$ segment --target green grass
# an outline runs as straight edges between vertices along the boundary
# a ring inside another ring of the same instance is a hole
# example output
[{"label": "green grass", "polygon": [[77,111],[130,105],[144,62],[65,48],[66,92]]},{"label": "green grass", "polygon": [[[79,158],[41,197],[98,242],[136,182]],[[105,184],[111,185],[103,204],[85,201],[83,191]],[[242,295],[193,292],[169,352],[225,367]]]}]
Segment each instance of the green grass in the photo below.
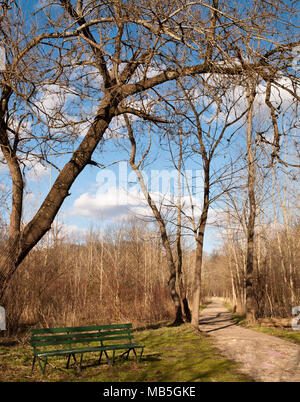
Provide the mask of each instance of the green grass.
[{"label": "green grass", "polygon": [[199,311],[200,312],[202,312],[208,305],[212,303],[211,301],[206,301],[200,306]]},{"label": "green grass", "polygon": [[37,365],[34,372],[31,376],[32,350],[31,345],[0,346],[0,381],[4,382],[17,381],[84,381],[117,382],[121,381],[136,382],[156,381],[161,382],[202,382],[242,382],[251,381],[251,378],[239,373],[237,364],[222,357],[214,347],[210,338],[197,332],[188,323],[178,327],[165,327],[137,331],[135,339],[138,343],[145,345],[144,357],[142,361],[138,363],[132,358],[127,361],[118,359],[113,367],[103,363],[96,365],[97,355],[89,354],[84,357],[84,367],[81,373],[77,373],[72,369],[65,369],[66,358],[58,357],[53,357],[49,359],[51,366],[47,365],[44,377]]},{"label": "green grass", "polygon": [[232,319],[234,323],[240,325],[249,327],[248,326],[246,322],[246,318],[245,315],[240,315],[236,313],[233,313],[233,309],[232,309],[231,305],[226,302],[223,303],[223,304],[225,308],[227,308],[231,313]]},{"label": "green grass", "polygon": [[291,329],[287,329],[267,326],[247,323],[244,315],[239,315],[232,312],[232,306],[225,302],[224,305],[232,314],[232,320],[237,324],[253,330],[275,336],[292,342],[300,345],[300,331],[295,331]]},{"label": "green grass", "polygon": [[275,336],[292,342],[298,344],[300,344],[300,331],[296,331],[289,329],[284,329],[273,327],[266,327],[258,325],[252,325],[250,328],[260,332],[266,333]]}]

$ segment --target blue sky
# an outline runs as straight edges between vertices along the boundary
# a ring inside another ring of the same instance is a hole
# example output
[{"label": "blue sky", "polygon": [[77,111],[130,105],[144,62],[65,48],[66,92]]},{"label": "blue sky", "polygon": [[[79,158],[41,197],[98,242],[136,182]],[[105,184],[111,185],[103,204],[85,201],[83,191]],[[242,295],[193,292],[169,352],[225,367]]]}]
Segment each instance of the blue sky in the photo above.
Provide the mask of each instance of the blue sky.
[{"label": "blue sky", "polygon": [[[139,189],[134,173],[126,161],[126,154],[118,153],[117,157],[123,161],[104,170],[92,166],[87,166],[74,183],[70,191],[71,195],[67,197],[58,215],[56,222],[64,225],[64,230],[73,235],[83,235],[91,227],[99,229],[104,228],[111,223],[121,222],[132,216],[138,216],[152,217],[152,213],[148,208],[142,195],[132,188]],[[31,174],[26,186],[27,195],[25,199],[25,220],[29,219],[40,204],[49,189],[50,183],[54,181],[57,174],[53,167],[42,171],[38,170],[38,175]],[[149,178],[154,174],[168,175],[167,171],[177,175],[168,159],[169,155],[161,149],[156,146],[153,151],[159,155],[156,161],[147,172]],[[106,148],[105,155],[97,155],[94,159],[101,163],[109,165],[116,160],[114,140],[110,140]],[[208,253],[218,244],[219,240],[215,235],[214,231],[209,230],[206,237],[205,248]],[[193,184],[195,184],[195,179],[201,175],[201,167],[193,163],[189,163],[186,169],[194,179]],[[166,203],[174,189],[164,188],[161,180],[160,194],[166,194]],[[102,179],[112,176],[117,180],[110,183],[106,182],[101,186]],[[119,183],[121,173],[123,181],[127,179],[127,193],[124,189],[124,183]],[[159,195],[154,191],[153,198],[159,201]],[[59,166],[69,158],[62,157]],[[197,198],[200,206],[200,194]],[[198,181],[200,187],[202,182]]]}]

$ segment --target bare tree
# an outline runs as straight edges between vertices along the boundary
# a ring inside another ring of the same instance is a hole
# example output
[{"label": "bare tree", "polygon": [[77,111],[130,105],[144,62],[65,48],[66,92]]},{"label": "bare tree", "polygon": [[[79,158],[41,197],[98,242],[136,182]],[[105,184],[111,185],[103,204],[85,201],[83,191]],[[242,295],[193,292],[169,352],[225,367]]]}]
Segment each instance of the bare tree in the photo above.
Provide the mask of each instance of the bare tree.
[{"label": "bare tree", "polygon": [[180,126],[179,139],[179,146],[177,166],[175,165],[177,169],[177,193],[177,215],[176,226],[177,224],[176,233],[176,238],[177,260],[177,280],[179,292],[180,297],[185,317],[187,322],[191,322],[191,313],[188,302],[187,295],[186,287],[183,281],[183,270],[182,235],[182,212],[183,208],[182,199],[182,175],[183,153],[183,130]]},{"label": "bare tree", "polygon": [[170,289],[170,293],[175,307],[175,319],[172,325],[180,325],[183,321],[181,301],[176,289],[176,281],[178,270],[177,272],[170,241],[168,234],[165,221],[160,211],[147,188],[142,174],[140,168],[150,150],[151,142],[147,150],[139,161],[136,163],[136,143],[133,131],[132,126],[127,115],[125,113],[124,117],[126,124],[131,145],[130,165],[136,174],[143,194],[148,204],[152,211],[157,223],[158,223],[162,242],[164,249],[165,249],[170,275],[168,284]]},{"label": "bare tree", "polygon": [[[215,161],[218,157],[222,147],[224,153],[224,142],[228,148],[228,141],[230,142],[239,128],[243,123],[242,119],[246,112],[245,110],[235,111],[239,99],[229,100],[230,98],[226,100],[226,85],[218,78],[210,77],[195,84],[188,90],[181,84],[181,88],[184,94],[187,110],[185,117],[188,123],[186,129],[189,133],[191,144],[191,153],[202,167],[203,174],[202,195],[201,206],[195,205],[191,197],[190,201],[192,214],[184,213],[190,228],[193,233],[196,245],[192,298],[192,324],[197,328],[199,308],[202,300],[201,293],[201,283],[204,247],[204,238],[207,224],[209,209],[213,203],[232,187],[233,173],[232,161],[225,160],[224,164],[221,166],[219,161],[217,167]],[[224,186],[223,188],[216,190],[223,180]],[[232,132],[227,136],[228,129],[232,127]],[[200,210],[198,217],[196,212],[195,207]],[[196,179],[201,181],[202,177]],[[190,197],[192,192],[190,188]],[[199,101],[202,96],[203,100]]]},{"label": "bare tree", "polygon": [[256,313],[255,310],[255,302],[253,292],[253,281],[254,259],[254,242],[255,228],[256,208],[255,185],[255,180],[256,176],[255,169],[255,162],[253,148],[253,106],[255,98],[256,88],[256,83],[253,79],[248,81],[246,89],[247,104],[248,108],[247,115],[247,151],[248,173],[248,188],[249,214],[247,224],[247,243],[246,266],[246,317],[248,321],[254,321]]}]

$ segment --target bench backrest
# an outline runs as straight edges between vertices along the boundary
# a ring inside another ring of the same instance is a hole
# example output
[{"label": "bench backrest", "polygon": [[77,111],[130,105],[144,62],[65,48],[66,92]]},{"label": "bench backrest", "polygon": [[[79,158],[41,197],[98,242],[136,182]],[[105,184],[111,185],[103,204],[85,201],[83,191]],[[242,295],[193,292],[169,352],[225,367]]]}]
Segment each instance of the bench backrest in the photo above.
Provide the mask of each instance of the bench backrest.
[{"label": "bench backrest", "polygon": [[47,346],[60,345],[65,345],[64,349],[67,348],[72,348],[75,344],[84,343],[84,344],[89,343],[96,342],[101,345],[110,345],[124,343],[132,343],[133,333],[132,324],[114,324],[110,325],[91,326],[73,327],[51,328],[35,329],[31,329],[31,344],[34,349],[39,349]]}]

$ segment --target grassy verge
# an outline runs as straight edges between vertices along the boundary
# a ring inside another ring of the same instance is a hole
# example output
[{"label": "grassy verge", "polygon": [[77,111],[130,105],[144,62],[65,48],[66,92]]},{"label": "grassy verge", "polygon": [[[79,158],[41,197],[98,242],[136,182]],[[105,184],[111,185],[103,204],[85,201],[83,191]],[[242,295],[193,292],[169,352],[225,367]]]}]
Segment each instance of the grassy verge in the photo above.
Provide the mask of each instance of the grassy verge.
[{"label": "grassy verge", "polygon": [[199,310],[200,314],[209,304],[213,303],[210,301],[206,301],[200,306]]},{"label": "grassy verge", "polygon": [[250,328],[261,332],[266,333],[292,342],[298,344],[300,344],[300,331],[296,331],[289,329],[284,329],[273,327],[267,327],[258,325],[254,325]]},{"label": "grassy verge", "polygon": [[223,304],[225,308],[229,310],[231,313],[233,322],[236,324],[249,327],[247,323],[244,315],[240,315],[236,313],[233,313],[233,309],[231,305],[229,303],[225,302]]},{"label": "grassy verge", "polygon": [[97,358],[96,354],[84,355],[84,368],[81,373],[77,373],[72,369],[65,369],[66,359],[59,357],[53,357],[49,359],[51,366],[48,365],[44,377],[38,367],[35,368],[33,375],[31,375],[32,349],[29,345],[0,346],[0,381],[4,382],[17,381],[85,381],[116,382],[120,381],[139,382],[153,381],[164,382],[173,382],[186,381],[199,382],[203,381],[210,382],[239,382],[252,381],[249,377],[238,373],[238,367],[236,363],[224,359],[213,346],[211,339],[196,332],[188,323],[179,327],[166,327],[137,331],[136,341],[146,346],[143,360],[138,363],[132,358],[127,361],[119,359],[112,367],[106,364],[95,365]]},{"label": "grassy verge", "polygon": [[260,325],[256,324],[250,324],[245,321],[245,316],[236,314],[232,312],[232,308],[230,304],[224,302],[224,306],[232,313],[232,320],[237,324],[256,331],[265,333],[284,339],[300,345],[300,331],[296,331],[289,329],[266,326],[263,324]]}]

